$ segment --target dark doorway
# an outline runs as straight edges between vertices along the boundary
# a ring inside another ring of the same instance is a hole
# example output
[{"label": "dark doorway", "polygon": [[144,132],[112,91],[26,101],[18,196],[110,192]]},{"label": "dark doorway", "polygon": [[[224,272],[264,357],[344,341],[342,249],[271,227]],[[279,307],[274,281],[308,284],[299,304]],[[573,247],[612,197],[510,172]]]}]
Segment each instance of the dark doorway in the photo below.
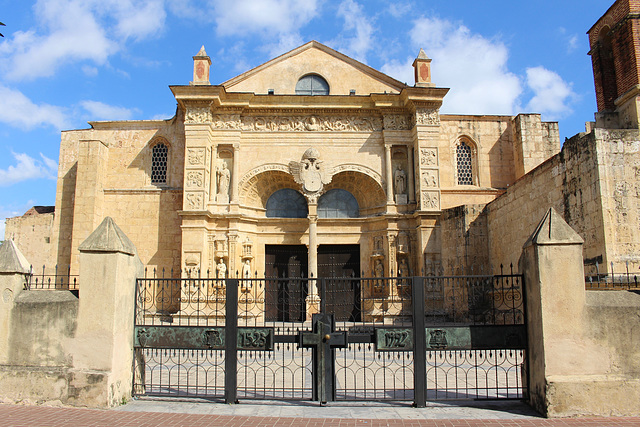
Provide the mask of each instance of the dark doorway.
[{"label": "dark doorway", "polygon": [[360,281],[354,279],[360,277],[360,254],[359,245],[320,245],[318,249],[318,278],[325,278],[326,290],[325,294],[328,313],[334,314],[336,320],[345,321],[360,321],[361,315],[361,298]]},{"label": "dark doorway", "polygon": [[303,245],[265,245],[266,300],[266,310],[265,315],[267,321],[304,321],[306,317],[306,311],[307,281],[301,279],[307,276],[308,262],[307,247]]}]

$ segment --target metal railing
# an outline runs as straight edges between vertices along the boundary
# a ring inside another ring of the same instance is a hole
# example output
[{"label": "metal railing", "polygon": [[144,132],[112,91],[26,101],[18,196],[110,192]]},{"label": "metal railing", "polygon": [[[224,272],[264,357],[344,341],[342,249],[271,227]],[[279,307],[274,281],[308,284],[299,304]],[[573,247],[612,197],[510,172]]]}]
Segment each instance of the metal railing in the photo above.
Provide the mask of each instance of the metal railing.
[{"label": "metal railing", "polygon": [[585,275],[585,284],[586,290],[640,290],[640,271],[633,272],[633,265],[626,261],[624,269],[617,271],[613,268],[615,263],[611,262],[609,271],[601,273],[599,264],[595,262],[595,273]]},{"label": "metal railing", "polygon": [[46,266],[42,266],[42,273],[34,271],[33,266],[30,267],[30,272],[25,277],[24,290],[62,290],[77,291],[79,288],[78,275],[72,275],[70,265],[66,268],[60,268],[56,265],[53,271],[47,270]]}]

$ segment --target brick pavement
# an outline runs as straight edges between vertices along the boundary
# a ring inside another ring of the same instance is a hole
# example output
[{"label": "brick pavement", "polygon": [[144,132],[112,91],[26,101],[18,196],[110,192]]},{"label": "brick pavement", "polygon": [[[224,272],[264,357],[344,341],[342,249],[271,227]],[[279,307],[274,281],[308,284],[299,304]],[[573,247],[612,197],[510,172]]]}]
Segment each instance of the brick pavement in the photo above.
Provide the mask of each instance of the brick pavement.
[{"label": "brick pavement", "polygon": [[518,419],[430,419],[349,419],[327,418],[303,418],[201,414],[146,412],[135,412],[74,408],[0,404],[0,425],[16,427],[21,426],[47,426],[51,427],[64,426],[120,426],[159,427],[163,426],[180,427],[222,426],[226,427],[247,426],[253,427],[272,426],[329,427],[350,427],[355,426],[378,427],[384,426],[395,427],[416,427],[427,426],[450,427],[486,427],[490,426],[513,427],[557,426],[561,427],[594,426],[640,426],[640,417],[630,418],[617,417],[603,418],[544,419],[540,418]]}]

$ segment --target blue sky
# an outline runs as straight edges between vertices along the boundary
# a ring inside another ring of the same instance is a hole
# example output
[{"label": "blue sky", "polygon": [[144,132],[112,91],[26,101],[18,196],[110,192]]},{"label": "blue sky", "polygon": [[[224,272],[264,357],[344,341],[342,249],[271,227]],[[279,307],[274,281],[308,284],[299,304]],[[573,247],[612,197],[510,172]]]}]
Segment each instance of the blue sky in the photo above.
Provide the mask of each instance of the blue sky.
[{"label": "blue sky", "polygon": [[60,130],[86,128],[88,120],[155,119],[172,117],[177,106],[167,85],[187,84],[192,78],[192,58],[203,44],[212,60],[211,83],[218,84],[310,40],[317,40],[402,81],[413,84],[411,63],[422,47],[432,60],[433,81],[440,87],[451,87],[440,112],[468,114],[516,114],[520,112],[541,112],[543,120],[559,121],[562,140],[584,130],[584,122],[592,120],[596,106],[586,32],[614,1],[610,0],[467,1],[293,0],[0,0],[0,31],[5,37],[0,39],[0,238],[4,233],[4,218],[23,214],[31,205],[54,205]]}]

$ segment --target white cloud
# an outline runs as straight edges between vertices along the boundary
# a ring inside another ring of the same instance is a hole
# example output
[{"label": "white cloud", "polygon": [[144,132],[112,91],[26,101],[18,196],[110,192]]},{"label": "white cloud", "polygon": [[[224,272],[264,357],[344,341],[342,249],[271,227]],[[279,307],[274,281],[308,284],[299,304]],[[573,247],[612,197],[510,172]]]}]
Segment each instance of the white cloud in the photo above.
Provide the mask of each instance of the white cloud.
[{"label": "white cloud", "polygon": [[57,131],[71,126],[63,108],[43,103],[39,104],[34,103],[20,91],[16,90],[0,85],[0,112],[0,121],[16,127],[24,127],[28,129],[38,126],[53,126]]},{"label": "white cloud", "polygon": [[53,75],[62,64],[83,61],[90,61],[98,65],[104,65],[110,56],[120,50],[123,44],[128,38],[141,39],[154,35],[163,28],[165,19],[164,5],[162,0],[66,0],[39,0],[34,7],[35,18],[38,24],[37,30],[19,31],[0,45],[0,62],[8,78],[14,80],[29,80]]},{"label": "white cloud", "polygon": [[395,18],[399,19],[411,12],[412,8],[412,4],[408,2],[403,3],[401,2],[395,2],[390,4],[388,8],[388,12]]},{"label": "white cloud", "polygon": [[134,110],[123,107],[109,105],[98,101],[85,100],[80,102],[80,104],[84,109],[90,113],[92,120],[130,120],[136,110]]},{"label": "white cloud", "polygon": [[566,116],[572,113],[572,109],[568,105],[569,102],[576,99],[576,95],[573,91],[571,85],[563,80],[558,74],[541,66],[526,69],[528,87],[535,93],[532,99],[528,102],[527,107],[529,111],[541,113],[548,116],[547,119],[555,120]]},{"label": "white cloud", "polygon": [[[423,17],[414,21],[410,37],[417,54],[420,47],[424,48],[428,56],[433,59],[432,66],[432,80],[437,86],[452,88],[445,98],[442,112],[447,113],[474,114],[512,114],[518,110],[518,101],[522,91],[521,80],[507,68],[508,50],[502,42],[488,39],[473,33],[462,24],[440,19]],[[409,58],[403,62],[394,61],[384,65],[382,70],[411,85],[414,81],[412,65],[413,58]]]},{"label": "white cloud", "polygon": [[[366,55],[372,48],[374,44],[373,33],[374,35],[374,28],[371,18],[366,15],[363,7],[353,0],[343,0],[340,4],[337,11],[337,16],[344,20],[343,33],[339,35],[332,41],[329,44],[344,53],[362,62],[366,62]],[[353,36],[346,36],[352,32]]]},{"label": "white cloud", "polygon": [[57,163],[40,153],[41,160],[35,159],[24,153],[11,153],[17,162],[15,166],[11,165],[6,169],[0,169],[0,186],[8,186],[25,180],[46,178],[55,180],[57,177]]},{"label": "white cloud", "polygon": [[569,38],[568,43],[567,49],[568,53],[574,52],[579,46],[579,39],[577,35],[574,35]]},{"label": "white cloud", "polygon": [[223,36],[244,35],[256,33],[260,34],[265,33],[271,35],[294,33],[317,15],[317,0],[217,0],[213,2],[214,7],[216,27],[218,34]]}]

